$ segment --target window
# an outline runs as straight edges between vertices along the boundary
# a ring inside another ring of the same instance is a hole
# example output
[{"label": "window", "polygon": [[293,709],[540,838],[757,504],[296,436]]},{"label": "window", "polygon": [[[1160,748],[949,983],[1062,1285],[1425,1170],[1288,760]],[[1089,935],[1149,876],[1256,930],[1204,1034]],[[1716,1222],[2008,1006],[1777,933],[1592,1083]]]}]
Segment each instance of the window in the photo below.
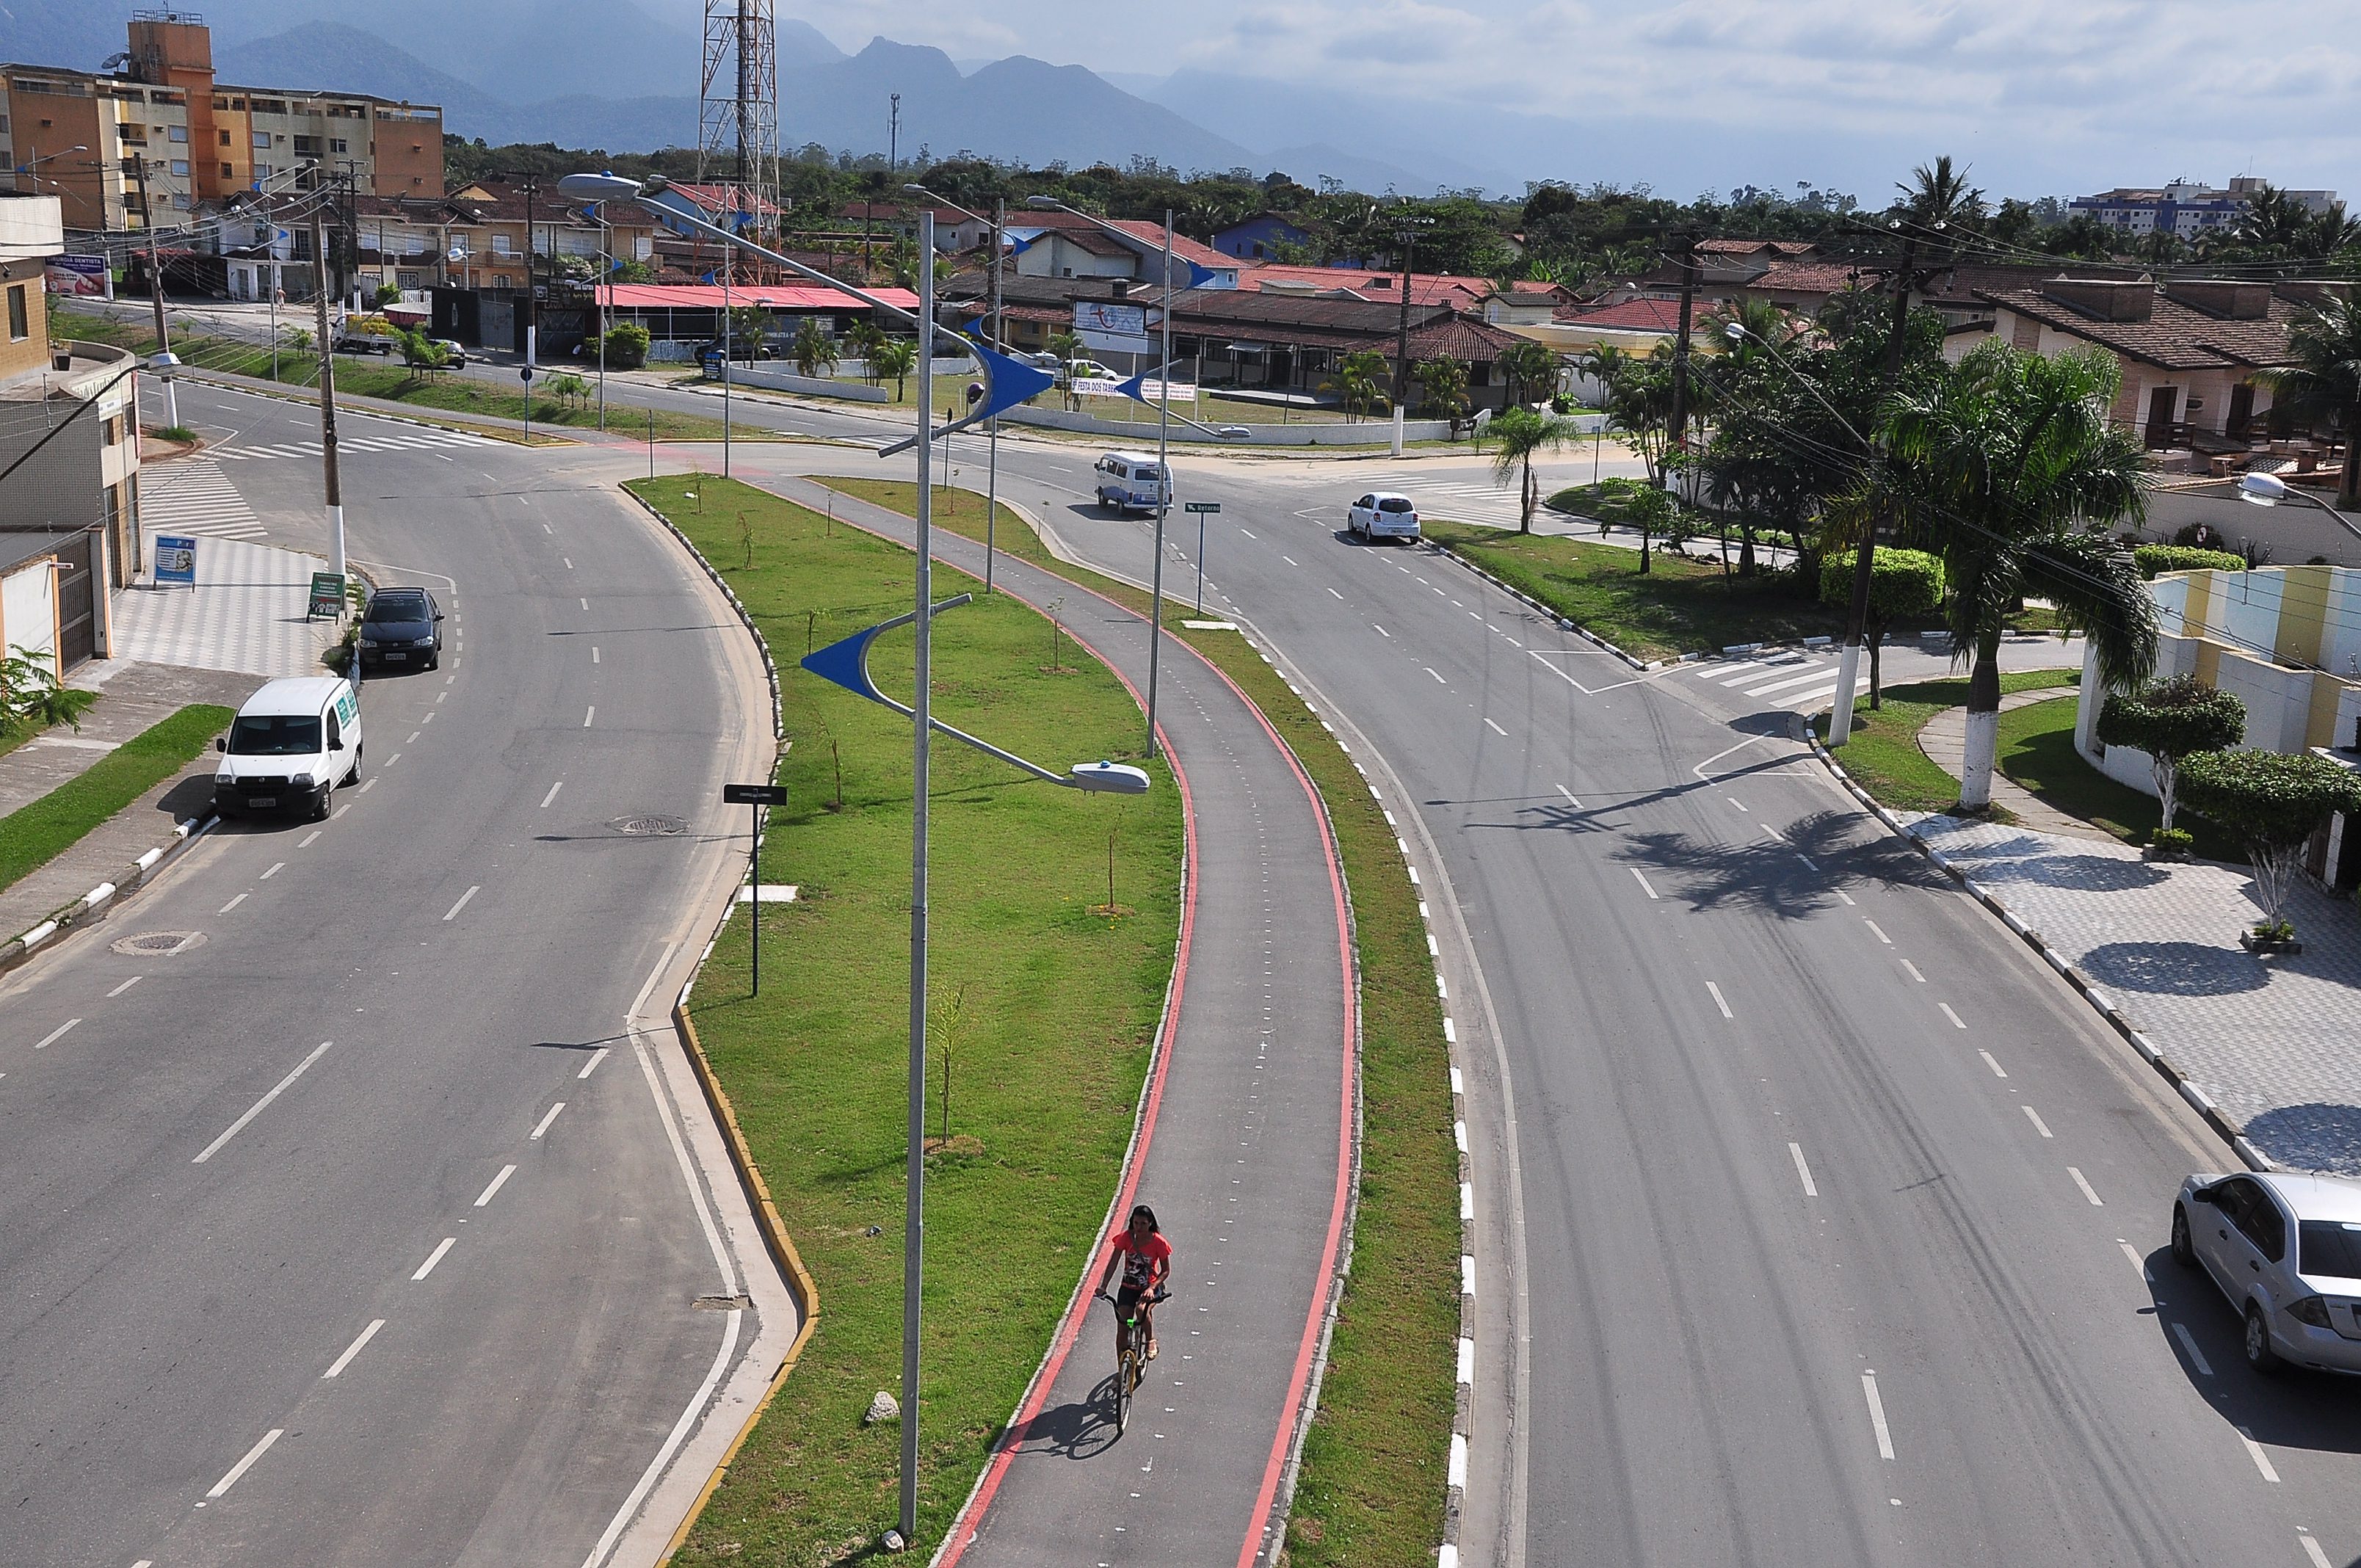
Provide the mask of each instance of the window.
[{"label": "window", "polygon": [[2361,1223],[2306,1220],[2300,1223],[2299,1273],[2348,1278],[2361,1278]]},{"label": "window", "polygon": [[169,140],[174,143],[186,143],[189,139],[187,127],[183,126],[175,126],[169,128]]},{"label": "window", "polygon": [[28,284],[15,284],[7,289],[7,308],[9,337],[12,342],[26,341],[29,336]]},{"label": "window", "polygon": [[274,172],[273,167],[268,164],[257,163],[254,170],[255,177],[258,181],[270,178]]},{"label": "window", "polygon": [[228,752],[239,755],[297,755],[319,752],[322,723],[318,717],[260,715],[241,715],[236,719],[229,740]]},{"label": "window", "polygon": [[234,170],[231,164],[225,162],[219,165],[220,177],[225,180],[234,179]]},{"label": "window", "polygon": [[331,138],[329,144],[332,152],[335,154],[346,154],[348,150],[348,145],[346,140],[343,138]]},{"label": "window", "polygon": [[252,144],[255,148],[267,150],[272,144],[271,133],[265,131],[257,131],[252,134]]},{"label": "window", "polygon": [[294,137],[294,150],[299,155],[317,155],[320,149],[321,137],[300,135]]},{"label": "window", "polygon": [[170,162],[170,172],[175,176],[186,178],[190,172],[190,163],[184,159],[174,159]]}]

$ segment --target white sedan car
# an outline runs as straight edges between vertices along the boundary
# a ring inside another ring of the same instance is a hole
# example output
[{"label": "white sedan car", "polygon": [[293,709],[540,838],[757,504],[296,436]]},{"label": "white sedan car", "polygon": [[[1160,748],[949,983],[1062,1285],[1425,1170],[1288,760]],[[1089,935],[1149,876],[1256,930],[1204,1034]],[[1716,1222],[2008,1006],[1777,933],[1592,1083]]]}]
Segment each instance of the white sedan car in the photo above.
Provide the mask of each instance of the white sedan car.
[{"label": "white sedan car", "polygon": [[2186,1179],[2174,1207],[2170,1235],[2171,1255],[2183,1267],[2208,1273],[2242,1318],[2245,1360],[2258,1373],[2270,1373],[2288,1364],[2325,1371],[2361,1374],[2361,1179],[2335,1176],[2268,1172],[2193,1176]]},{"label": "white sedan car", "polygon": [[1414,503],[1406,496],[1389,492],[1371,492],[1357,499],[1348,510],[1348,531],[1367,539],[1396,538],[1416,543],[1421,537],[1419,518]]}]

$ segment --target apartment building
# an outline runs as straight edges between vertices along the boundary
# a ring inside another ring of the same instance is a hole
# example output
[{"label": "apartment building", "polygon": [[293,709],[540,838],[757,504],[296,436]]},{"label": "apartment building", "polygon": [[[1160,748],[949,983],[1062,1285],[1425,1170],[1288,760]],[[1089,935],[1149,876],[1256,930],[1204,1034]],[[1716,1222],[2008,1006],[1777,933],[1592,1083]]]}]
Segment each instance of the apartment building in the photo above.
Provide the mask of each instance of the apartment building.
[{"label": "apartment building", "polygon": [[137,11],[128,25],[128,49],[119,71],[89,72],[25,64],[0,64],[0,158],[15,173],[16,191],[59,196],[69,232],[120,232],[147,226],[182,228],[235,192],[275,185],[304,190],[335,174],[349,174],[360,193],[434,199],[444,195],[441,109],[357,94],[226,84],[214,80],[209,31],[201,17],[186,12]]},{"label": "apartment building", "polygon": [[[2188,242],[2234,225],[2268,181],[2259,177],[2236,177],[2222,189],[2186,180],[2153,188],[2120,188],[2071,201],[2070,210],[2091,216],[2103,225],[2136,237],[2161,232]],[[2337,192],[2325,190],[2292,190],[2283,192],[2312,214],[2323,213],[2337,203]]]}]

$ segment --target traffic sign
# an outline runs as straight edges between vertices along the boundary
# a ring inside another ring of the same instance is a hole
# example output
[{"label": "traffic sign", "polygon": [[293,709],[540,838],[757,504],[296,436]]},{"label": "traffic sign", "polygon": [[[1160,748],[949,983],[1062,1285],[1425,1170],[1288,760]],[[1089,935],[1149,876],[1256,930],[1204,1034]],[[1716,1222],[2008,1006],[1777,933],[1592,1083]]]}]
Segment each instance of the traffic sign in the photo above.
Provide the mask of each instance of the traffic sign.
[{"label": "traffic sign", "polygon": [[528,366],[519,368],[520,378],[528,383],[534,378],[534,367]]},{"label": "traffic sign", "polygon": [[725,803],[766,806],[785,806],[787,803],[787,790],[783,786],[746,784],[730,784],[724,786],[723,796]]},{"label": "traffic sign", "polygon": [[1193,501],[1184,503],[1183,509],[1186,513],[1220,513],[1222,510],[1220,503]]}]

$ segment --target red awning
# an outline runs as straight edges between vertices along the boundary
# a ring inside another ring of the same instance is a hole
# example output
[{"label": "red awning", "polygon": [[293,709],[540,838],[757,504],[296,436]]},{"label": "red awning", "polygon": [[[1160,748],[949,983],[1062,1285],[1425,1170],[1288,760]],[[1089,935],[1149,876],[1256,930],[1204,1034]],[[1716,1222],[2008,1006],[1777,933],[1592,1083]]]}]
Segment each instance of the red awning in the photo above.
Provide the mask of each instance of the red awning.
[{"label": "red awning", "polygon": [[[672,285],[626,284],[599,286],[601,303],[613,310],[709,309],[752,306],[779,311],[853,311],[870,308],[862,301],[839,290],[815,285],[732,287],[726,291],[719,285]],[[915,312],[919,302],[914,291],[896,288],[881,288],[866,291],[880,301]]]}]

